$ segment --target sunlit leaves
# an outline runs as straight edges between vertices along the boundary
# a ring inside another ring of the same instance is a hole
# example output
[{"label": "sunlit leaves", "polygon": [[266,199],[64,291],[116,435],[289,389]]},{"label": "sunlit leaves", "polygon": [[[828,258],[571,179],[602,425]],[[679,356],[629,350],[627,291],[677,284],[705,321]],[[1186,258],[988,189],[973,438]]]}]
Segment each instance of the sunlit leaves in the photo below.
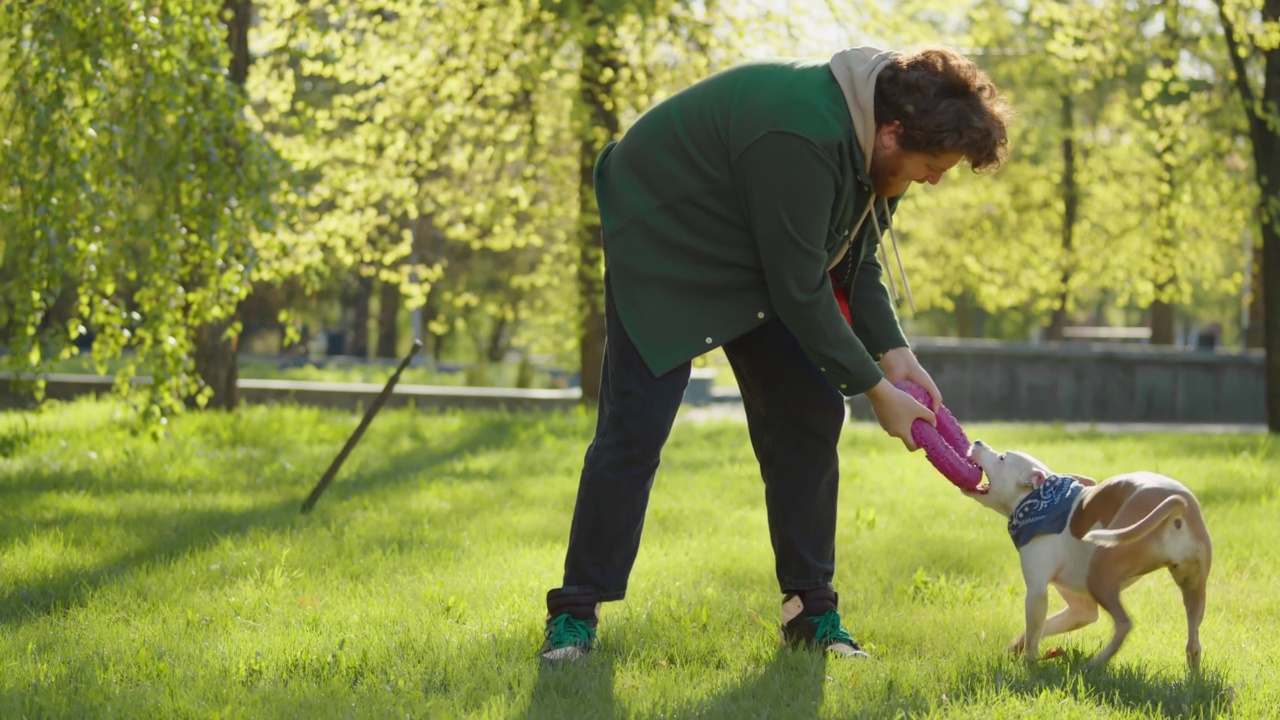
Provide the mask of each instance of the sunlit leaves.
[{"label": "sunlit leaves", "polygon": [[[898,223],[905,236],[904,253],[919,306],[946,308],[962,295],[992,313],[1029,308],[1046,319],[1064,289],[1069,311],[1082,315],[1106,307],[1134,312],[1097,321],[1141,323],[1141,312],[1157,299],[1195,307],[1192,311],[1230,317],[1239,301],[1239,274],[1248,232],[1242,225],[1254,193],[1243,162],[1224,63],[1208,8],[1182,9],[1172,63],[1163,63],[1161,49],[1168,44],[1159,5],[1041,0],[1028,3],[980,0],[973,10],[971,51],[1009,97],[1019,115],[1011,129],[1011,160],[992,178],[948,177],[939,188],[913,190],[902,204]],[[1064,247],[1063,142],[1073,142],[1079,205],[1069,249]]]},{"label": "sunlit leaves", "polygon": [[91,4],[6,2],[0,12],[0,36],[17,38],[0,57],[0,109],[7,117],[0,163],[8,170],[0,181],[0,237],[6,248],[1,268],[5,313],[0,322],[10,328],[9,366],[36,370],[44,360],[69,355],[82,327],[95,333],[94,356],[100,362],[124,354],[124,381],[145,363],[156,382],[147,392],[158,413],[175,409],[200,387],[192,374],[192,328],[227,316],[247,290],[251,276],[272,273],[254,244],[273,219],[277,162],[247,119],[239,93],[227,82],[225,31],[217,19],[222,3],[215,0],[177,0],[163,3],[105,2]]}]

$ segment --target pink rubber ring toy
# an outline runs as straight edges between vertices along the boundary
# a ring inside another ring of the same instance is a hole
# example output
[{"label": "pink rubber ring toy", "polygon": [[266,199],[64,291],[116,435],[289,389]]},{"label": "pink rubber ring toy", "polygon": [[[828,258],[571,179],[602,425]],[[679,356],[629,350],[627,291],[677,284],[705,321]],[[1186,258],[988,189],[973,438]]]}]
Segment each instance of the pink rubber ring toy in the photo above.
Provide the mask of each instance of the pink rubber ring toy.
[{"label": "pink rubber ring toy", "polygon": [[[968,458],[970,442],[957,421],[944,405],[935,413],[937,428],[918,418],[912,425],[912,438],[919,447],[925,450],[926,457],[937,470],[953,484],[962,489],[972,491],[978,490],[982,479],[982,469]],[[909,381],[898,381],[894,386],[906,392],[923,405],[929,408],[931,399],[927,391],[917,384]]]}]

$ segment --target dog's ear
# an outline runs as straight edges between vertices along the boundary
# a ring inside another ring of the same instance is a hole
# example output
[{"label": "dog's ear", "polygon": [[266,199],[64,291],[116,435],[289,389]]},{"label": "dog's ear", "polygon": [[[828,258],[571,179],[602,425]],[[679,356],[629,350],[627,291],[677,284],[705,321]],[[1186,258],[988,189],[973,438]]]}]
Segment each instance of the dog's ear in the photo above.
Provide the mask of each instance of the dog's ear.
[{"label": "dog's ear", "polygon": [[1045,471],[1039,468],[1033,468],[1031,476],[1031,484],[1033,488],[1039,488],[1046,480],[1050,476]]},{"label": "dog's ear", "polygon": [[1089,477],[1076,474],[1068,474],[1068,476],[1073,478],[1078,482],[1087,487],[1097,485],[1097,481]]}]

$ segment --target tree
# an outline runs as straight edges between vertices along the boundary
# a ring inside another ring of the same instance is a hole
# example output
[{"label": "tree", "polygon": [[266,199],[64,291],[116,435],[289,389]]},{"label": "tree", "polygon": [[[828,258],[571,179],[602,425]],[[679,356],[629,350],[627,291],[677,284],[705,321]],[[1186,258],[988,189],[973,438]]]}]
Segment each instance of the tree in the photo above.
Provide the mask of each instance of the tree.
[{"label": "tree", "polygon": [[[14,39],[0,45],[0,110],[8,121],[0,125],[0,165],[7,170],[0,183],[0,269],[7,281],[0,291],[0,326],[8,327],[8,353],[0,361],[12,369],[35,371],[78,352],[75,343],[92,336],[92,357],[103,371],[109,359],[119,358],[116,389],[139,398],[144,417],[157,421],[190,398],[203,405],[215,392],[195,373],[196,329],[228,322],[253,280],[279,277],[283,270],[274,260],[285,255],[266,235],[278,215],[279,161],[257,133],[237,88],[228,81],[229,54],[220,0],[175,0],[163,3],[106,2],[83,6],[67,3],[8,2],[0,10],[0,37]],[[131,391],[130,381],[144,365],[155,383]]]},{"label": "tree", "polygon": [[1234,70],[1234,79],[1247,119],[1259,196],[1257,216],[1262,243],[1261,287],[1255,286],[1252,290],[1263,298],[1267,422],[1270,432],[1280,433],[1280,293],[1273,290],[1280,287],[1280,44],[1275,40],[1280,32],[1280,0],[1262,0],[1258,3],[1215,0],[1230,60]]},{"label": "tree", "polygon": [[1238,226],[1248,189],[1237,163],[1230,97],[1221,92],[1221,64],[1208,47],[1215,36],[1203,13],[1182,7],[1178,16],[1180,62],[1168,67],[1149,48],[1167,46],[1160,4],[1069,2],[1016,3],[1003,0],[981,0],[966,12],[964,45],[1006,93],[1018,114],[1011,126],[1009,162],[991,179],[956,172],[937,188],[916,188],[904,198],[897,227],[921,314],[918,325],[951,328],[950,311],[966,302],[987,315],[987,328],[1005,338],[1082,321],[1101,324],[1142,322],[1159,300],[1189,317],[1196,313],[1221,321],[1233,315],[1241,287]]},{"label": "tree", "polygon": [[[526,318],[526,333],[563,337],[557,323],[569,315],[560,296],[568,262],[568,230],[577,214],[571,191],[574,168],[568,122],[571,81],[558,27],[529,0],[476,3],[384,2],[351,3],[339,11],[290,0],[267,0],[262,11],[267,43],[251,86],[271,138],[296,169],[303,219],[286,240],[322,258],[310,287],[341,286],[348,275],[376,277],[381,284],[379,305],[384,313],[394,306],[392,287],[409,310],[424,309],[428,345],[438,352],[446,336],[473,335],[476,343],[454,343],[457,348],[485,347],[495,328]],[[535,327],[556,327],[555,333],[537,333]]]},{"label": "tree", "polygon": [[[207,406],[233,410],[239,403],[237,354],[240,325],[233,314],[206,322],[196,331],[194,339],[194,368],[207,391]],[[252,0],[223,0],[223,14],[227,29],[227,43],[229,54],[227,78],[241,103],[250,65],[249,33],[252,17]],[[239,163],[239,155],[233,151],[227,160],[234,165]],[[189,402],[198,401],[190,397]]]},{"label": "tree", "polygon": [[604,294],[604,261],[599,213],[594,190],[594,168],[597,157],[608,142],[618,138],[621,124],[615,99],[619,73],[624,62],[612,29],[617,19],[608,17],[602,3],[591,0],[581,0],[580,38],[581,66],[579,80],[579,105],[576,115],[575,135],[579,141],[578,161],[579,165],[579,223],[576,231],[578,299],[581,317],[579,367],[584,400],[597,401],[600,393],[600,371],[604,354],[605,331]]}]

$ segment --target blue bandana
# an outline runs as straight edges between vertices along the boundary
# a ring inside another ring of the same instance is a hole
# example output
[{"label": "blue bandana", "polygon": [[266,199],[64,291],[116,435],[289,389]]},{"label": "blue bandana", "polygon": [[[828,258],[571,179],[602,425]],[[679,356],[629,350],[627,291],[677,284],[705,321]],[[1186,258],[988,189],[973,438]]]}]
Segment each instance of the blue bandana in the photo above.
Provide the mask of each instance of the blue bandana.
[{"label": "blue bandana", "polygon": [[1052,475],[1020,502],[1010,516],[1007,528],[1016,548],[1021,548],[1039,535],[1060,533],[1066,526],[1076,499],[1084,487],[1072,477],[1061,475]]}]

